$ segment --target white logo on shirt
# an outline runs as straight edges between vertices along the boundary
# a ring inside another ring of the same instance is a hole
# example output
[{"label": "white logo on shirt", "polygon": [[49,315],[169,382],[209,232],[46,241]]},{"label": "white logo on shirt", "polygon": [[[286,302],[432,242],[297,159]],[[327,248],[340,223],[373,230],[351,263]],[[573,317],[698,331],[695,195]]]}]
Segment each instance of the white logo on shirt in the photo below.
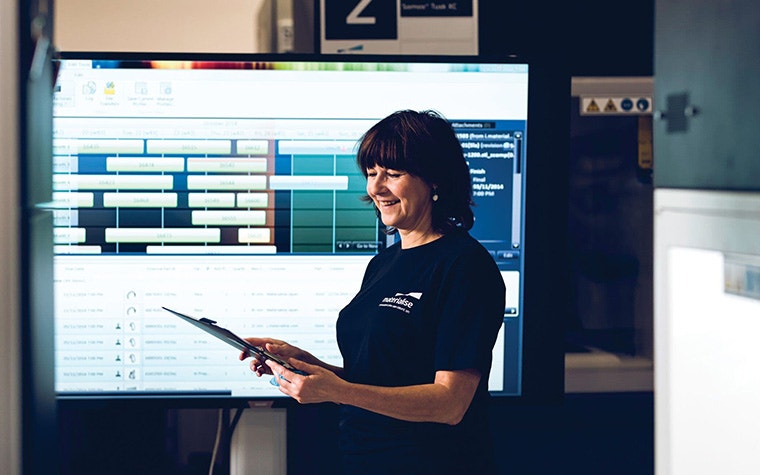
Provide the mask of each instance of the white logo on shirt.
[{"label": "white logo on shirt", "polygon": [[414,305],[415,301],[419,301],[422,296],[422,292],[410,292],[408,293],[397,293],[392,297],[387,297],[383,298],[379,306],[384,307],[388,307],[408,313],[410,313]]}]

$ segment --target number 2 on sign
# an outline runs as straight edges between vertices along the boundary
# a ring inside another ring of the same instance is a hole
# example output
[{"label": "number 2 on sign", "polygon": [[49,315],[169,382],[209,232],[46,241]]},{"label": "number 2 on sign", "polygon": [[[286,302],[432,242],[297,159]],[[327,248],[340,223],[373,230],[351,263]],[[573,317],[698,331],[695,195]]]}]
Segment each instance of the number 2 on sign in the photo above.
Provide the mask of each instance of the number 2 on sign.
[{"label": "number 2 on sign", "polygon": [[359,16],[369,5],[373,0],[359,0],[358,4],[356,5],[346,18],[346,24],[376,24],[376,17],[361,17]]}]

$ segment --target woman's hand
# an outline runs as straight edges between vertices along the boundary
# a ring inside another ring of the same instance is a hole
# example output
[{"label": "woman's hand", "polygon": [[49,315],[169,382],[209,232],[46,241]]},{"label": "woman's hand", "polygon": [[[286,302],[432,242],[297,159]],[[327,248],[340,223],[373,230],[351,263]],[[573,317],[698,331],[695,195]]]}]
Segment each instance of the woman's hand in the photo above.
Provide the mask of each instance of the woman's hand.
[{"label": "woman's hand", "polygon": [[348,384],[333,372],[320,366],[307,363],[295,358],[285,360],[296,369],[308,374],[302,375],[289,370],[271,359],[265,362],[265,366],[274,374],[280,390],[284,394],[291,397],[302,404],[326,402],[335,402],[337,394]]},{"label": "woman's hand", "polygon": [[[254,346],[260,347],[275,355],[285,360],[289,358],[299,358],[306,359],[312,356],[310,354],[298,348],[280,340],[269,338],[244,338],[247,342]],[[238,358],[242,361],[249,357],[253,357],[250,363],[251,370],[259,376],[266,374],[273,374],[271,369],[261,360],[255,355],[245,352],[241,352]]]}]

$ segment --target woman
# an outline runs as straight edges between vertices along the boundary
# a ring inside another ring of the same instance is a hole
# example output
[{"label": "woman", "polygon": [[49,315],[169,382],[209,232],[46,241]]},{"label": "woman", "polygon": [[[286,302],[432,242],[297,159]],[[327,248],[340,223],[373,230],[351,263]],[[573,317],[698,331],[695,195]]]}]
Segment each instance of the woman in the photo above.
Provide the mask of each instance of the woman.
[{"label": "woman", "polygon": [[493,457],[488,420],[488,381],[492,349],[503,320],[505,290],[503,280],[493,258],[468,232],[473,223],[470,174],[460,144],[450,124],[436,112],[403,110],[386,117],[365,133],[360,142],[356,160],[367,180],[365,200],[373,204],[388,233],[398,233],[400,241],[377,254],[369,263],[359,292],[340,313],[335,330],[344,362],[343,368],[326,364],[305,351],[275,339],[251,338],[247,340],[280,356],[305,375],[292,372],[273,361],[252,360],[251,367],[257,375],[276,374],[281,391],[301,403],[333,402],[340,405],[340,445],[347,473],[488,473],[493,471]]}]

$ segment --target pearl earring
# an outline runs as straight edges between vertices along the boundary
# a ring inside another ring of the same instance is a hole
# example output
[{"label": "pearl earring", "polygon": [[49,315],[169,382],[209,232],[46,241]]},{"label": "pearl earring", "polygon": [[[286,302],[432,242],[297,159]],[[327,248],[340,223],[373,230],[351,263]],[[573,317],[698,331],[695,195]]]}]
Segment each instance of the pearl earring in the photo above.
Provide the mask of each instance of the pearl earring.
[{"label": "pearl earring", "polygon": [[434,201],[434,202],[438,200],[439,196],[438,197],[437,191],[434,191],[434,194],[432,196],[432,201]]}]

